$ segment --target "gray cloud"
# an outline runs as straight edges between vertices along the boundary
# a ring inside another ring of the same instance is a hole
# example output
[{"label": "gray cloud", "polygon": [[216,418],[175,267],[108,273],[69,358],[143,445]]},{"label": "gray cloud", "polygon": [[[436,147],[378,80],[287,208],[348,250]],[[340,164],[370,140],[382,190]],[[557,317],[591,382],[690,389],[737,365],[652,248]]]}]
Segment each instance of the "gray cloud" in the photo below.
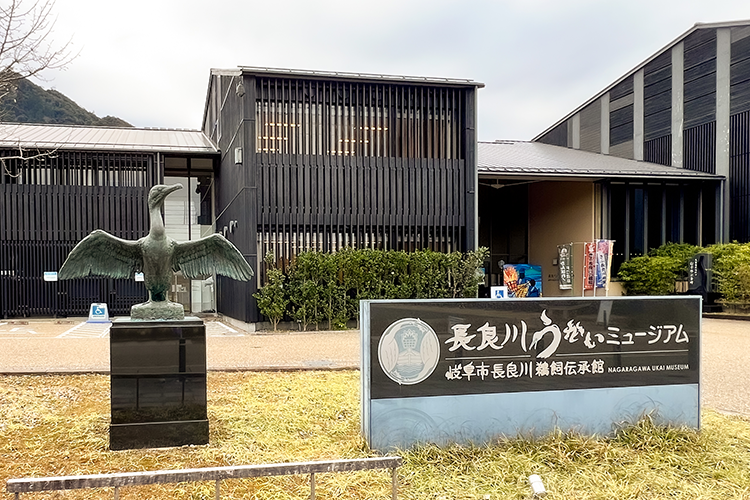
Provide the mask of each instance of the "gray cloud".
[{"label": "gray cloud", "polygon": [[531,138],[697,23],[750,19],[750,3],[736,0],[699,1],[673,0],[652,1],[540,0],[452,1],[448,0],[318,1],[303,0],[257,1],[131,0],[127,2],[102,2],[98,0],[57,0],[57,39],[72,37],[81,54],[66,71],[46,75],[50,85],[100,115],[116,115],[138,126],[199,128],[210,67],[232,68],[241,65],[468,78],[487,84],[480,92],[479,129],[480,140]]}]

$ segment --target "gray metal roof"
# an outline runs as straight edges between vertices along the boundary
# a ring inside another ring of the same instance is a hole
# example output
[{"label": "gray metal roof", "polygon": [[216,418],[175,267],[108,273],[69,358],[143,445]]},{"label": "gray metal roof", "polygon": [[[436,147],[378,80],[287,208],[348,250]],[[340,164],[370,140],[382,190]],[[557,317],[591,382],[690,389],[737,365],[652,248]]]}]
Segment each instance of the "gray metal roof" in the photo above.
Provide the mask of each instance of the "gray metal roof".
[{"label": "gray metal roof", "polygon": [[590,179],[611,178],[634,179],[669,179],[722,180],[722,176],[640,161],[632,160],[535,142],[517,141],[478,142],[478,175],[489,175],[522,177],[581,178]]},{"label": "gray metal roof", "polygon": [[661,49],[601,91],[540,133],[531,140],[536,141],[559,125],[564,122],[609,91],[617,85],[665,52],[684,40],[688,36],[694,32],[701,29],[711,29],[733,27],[746,27],[750,26],[750,20],[708,23],[697,23],[692,27]]},{"label": "gray metal roof", "polygon": [[211,71],[215,74],[223,74],[236,75],[240,73],[245,74],[310,78],[323,79],[332,79],[366,81],[380,81],[388,83],[416,83],[447,86],[466,86],[482,88],[485,84],[469,79],[446,78],[438,77],[406,76],[349,72],[292,69],[244,66],[239,66],[238,70],[224,70],[216,69]]},{"label": "gray metal roof", "polygon": [[202,132],[193,130],[147,129],[132,128],[76,126],[62,125],[0,123],[0,147],[5,148],[50,149],[75,150],[155,152],[189,154],[215,154],[219,151]]}]

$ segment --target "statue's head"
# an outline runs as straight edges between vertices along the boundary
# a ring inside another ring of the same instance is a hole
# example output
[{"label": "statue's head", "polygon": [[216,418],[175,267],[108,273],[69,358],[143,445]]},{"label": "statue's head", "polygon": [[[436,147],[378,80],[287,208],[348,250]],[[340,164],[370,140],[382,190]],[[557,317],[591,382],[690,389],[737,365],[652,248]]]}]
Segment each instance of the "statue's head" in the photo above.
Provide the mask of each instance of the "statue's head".
[{"label": "statue's head", "polygon": [[180,184],[170,185],[171,186],[163,185],[156,185],[151,188],[149,192],[148,201],[149,210],[161,205],[169,194],[184,187]]}]

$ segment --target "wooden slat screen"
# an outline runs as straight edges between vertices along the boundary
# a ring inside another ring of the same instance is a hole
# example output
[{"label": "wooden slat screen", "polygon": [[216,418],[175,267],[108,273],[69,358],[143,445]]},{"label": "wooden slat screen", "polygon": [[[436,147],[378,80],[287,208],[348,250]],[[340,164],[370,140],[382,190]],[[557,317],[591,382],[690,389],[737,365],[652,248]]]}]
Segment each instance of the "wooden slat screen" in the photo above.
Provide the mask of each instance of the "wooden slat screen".
[{"label": "wooden slat screen", "polygon": [[750,241],[750,111],[746,111],[730,117],[730,169],[729,176],[731,205],[730,210],[730,240],[745,242]]},{"label": "wooden slat screen", "polygon": [[696,30],[684,40],[684,129],[686,130],[714,121],[716,116],[716,30]]},{"label": "wooden slat screen", "polygon": [[270,250],[277,256],[289,259],[301,251],[311,250],[330,252],[346,247],[391,249],[411,251],[426,248],[448,252],[462,249],[462,239],[466,216],[462,193],[465,188],[463,160],[427,160],[423,159],[303,157],[300,165],[289,161],[297,157],[279,156],[279,163],[258,163],[259,183],[266,188],[258,191],[257,208],[259,216],[259,256]]},{"label": "wooden slat screen", "polygon": [[[671,52],[667,51],[644,66],[644,140],[648,142],[669,136],[671,132],[672,76]],[[669,163],[660,163],[671,166],[671,158]]]},{"label": "wooden slat screen", "polygon": [[664,136],[644,142],[644,161],[654,163],[670,166],[672,161],[671,134],[668,135]]},{"label": "wooden slat screen", "polygon": [[[57,151],[33,161],[14,159],[6,161],[9,172],[5,171],[0,184],[0,317],[86,315],[91,302],[107,302],[112,314],[126,314],[133,302],[145,300],[146,294],[143,284],[132,281],[92,278],[55,282],[43,282],[43,274],[47,271],[57,271],[72,248],[94,229],[103,229],[121,238],[138,239],[148,233],[147,195],[149,186],[156,182],[158,174],[153,155]],[[16,151],[0,151],[0,156],[7,158],[19,155]]]},{"label": "wooden slat screen", "polygon": [[716,173],[716,121],[707,123],[684,130],[683,141],[683,146],[684,168],[709,173]]},{"label": "wooden slat screen", "polygon": [[445,251],[463,250],[467,215],[465,206],[466,172],[464,134],[466,89],[357,82],[305,80],[257,77],[256,82],[255,128],[256,132],[255,184],[259,187],[256,202],[258,259],[271,250],[277,257],[288,261],[301,251],[312,250],[331,252],[345,247],[394,249],[411,251],[424,248]]},{"label": "wooden slat screen", "polygon": [[462,126],[462,89],[424,86],[405,86],[356,82],[303,80],[270,78],[257,78],[256,129],[256,149],[257,153],[346,156],[389,157],[438,159],[463,159]]}]

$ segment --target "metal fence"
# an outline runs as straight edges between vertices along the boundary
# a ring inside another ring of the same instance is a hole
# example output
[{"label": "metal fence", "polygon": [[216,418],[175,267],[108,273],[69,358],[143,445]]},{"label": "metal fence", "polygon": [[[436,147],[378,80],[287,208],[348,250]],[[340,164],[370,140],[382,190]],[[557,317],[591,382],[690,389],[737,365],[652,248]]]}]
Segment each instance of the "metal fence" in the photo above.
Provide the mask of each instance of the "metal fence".
[{"label": "metal fence", "polygon": [[392,499],[396,500],[398,485],[396,469],[403,463],[401,457],[383,457],[379,458],[353,459],[326,461],[234,466],[160,471],[152,471],[106,474],[33,478],[11,479],[6,482],[6,492],[14,494],[14,500],[20,500],[20,493],[98,488],[114,488],[114,499],[119,500],[119,488],[126,486],[205,481],[215,481],[215,499],[220,500],[220,484],[221,480],[273,476],[310,474],[311,500],[315,500],[315,473],[331,473],[378,469],[391,469],[392,479]]}]

